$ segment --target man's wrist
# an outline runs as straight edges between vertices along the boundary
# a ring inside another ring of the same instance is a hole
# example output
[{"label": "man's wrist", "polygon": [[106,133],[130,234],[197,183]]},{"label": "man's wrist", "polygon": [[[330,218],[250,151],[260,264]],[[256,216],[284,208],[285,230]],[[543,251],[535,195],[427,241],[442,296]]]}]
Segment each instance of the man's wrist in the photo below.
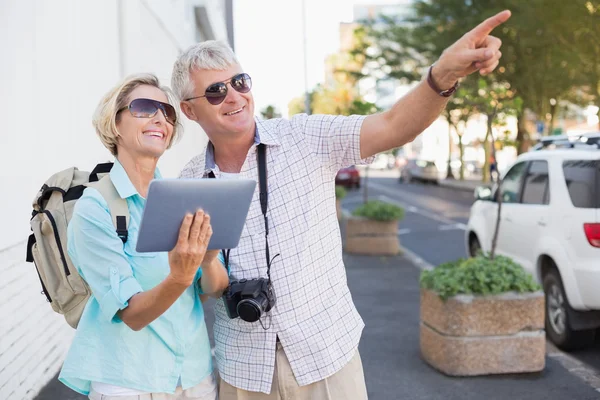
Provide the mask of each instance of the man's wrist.
[{"label": "man's wrist", "polygon": [[436,63],[431,66],[430,74],[434,84],[440,91],[445,91],[453,88],[458,82],[458,78],[443,68],[443,66],[438,63]]}]

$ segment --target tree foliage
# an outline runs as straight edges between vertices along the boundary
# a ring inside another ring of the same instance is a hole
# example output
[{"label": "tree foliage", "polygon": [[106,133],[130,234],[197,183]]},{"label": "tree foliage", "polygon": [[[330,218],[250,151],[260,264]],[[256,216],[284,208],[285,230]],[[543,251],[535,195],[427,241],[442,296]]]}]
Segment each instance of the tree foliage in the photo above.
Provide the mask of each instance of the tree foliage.
[{"label": "tree foliage", "polygon": [[[484,19],[504,9],[510,9],[513,15],[507,23],[492,33],[503,41],[501,62],[495,73],[485,79],[498,82],[509,82],[514,96],[521,99],[516,114],[520,120],[518,140],[522,145],[527,139],[523,109],[528,108],[542,120],[550,110],[550,98],[559,99],[567,95],[573,86],[582,82],[580,60],[581,56],[573,51],[576,35],[573,28],[586,14],[598,18],[597,9],[582,0],[567,2],[560,0],[488,0],[484,1],[462,0],[418,0],[413,3],[411,16],[402,19],[386,17],[379,18],[377,23],[367,21],[362,29],[356,32],[358,44],[353,52],[367,54],[366,64],[378,73],[408,81],[420,80],[429,65],[435,62],[445,49]],[[592,29],[576,31],[580,37],[591,34]],[[589,64],[600,68],[591,56]],[[600,42],[595,42],[600,58]],[[598,27],[590,21],[589,26]]]}]

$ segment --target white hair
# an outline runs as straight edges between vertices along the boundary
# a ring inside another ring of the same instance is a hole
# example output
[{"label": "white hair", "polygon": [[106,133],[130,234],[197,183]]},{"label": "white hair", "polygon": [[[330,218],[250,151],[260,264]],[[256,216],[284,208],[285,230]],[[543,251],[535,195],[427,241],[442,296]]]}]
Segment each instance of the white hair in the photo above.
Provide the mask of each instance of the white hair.
[{"label": "white hair", "polygon": [[208,70],[224,70],[235,64],[239,64],[238,60],[230,46],[225,42],[213,40],[209,40],[193,45],[180,55],[174,64],[171,81],[172,89],[180,101],[192,96],[195,88],[190,76],[193,70],[201,69]]}]

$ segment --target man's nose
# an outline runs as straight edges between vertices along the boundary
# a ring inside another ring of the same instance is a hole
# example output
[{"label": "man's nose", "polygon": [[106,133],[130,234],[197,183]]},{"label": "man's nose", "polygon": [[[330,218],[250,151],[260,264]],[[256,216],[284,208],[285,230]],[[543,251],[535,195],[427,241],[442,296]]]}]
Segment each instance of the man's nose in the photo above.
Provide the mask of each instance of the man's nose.
[{"label": "man's nose", "polygon": [[231,84],[231,81],[226,84],[229,86],[227,92],[226,99],[225,97],[225,102],[238,102],[241,96],[240,93],[236,90],[235,90]]}]

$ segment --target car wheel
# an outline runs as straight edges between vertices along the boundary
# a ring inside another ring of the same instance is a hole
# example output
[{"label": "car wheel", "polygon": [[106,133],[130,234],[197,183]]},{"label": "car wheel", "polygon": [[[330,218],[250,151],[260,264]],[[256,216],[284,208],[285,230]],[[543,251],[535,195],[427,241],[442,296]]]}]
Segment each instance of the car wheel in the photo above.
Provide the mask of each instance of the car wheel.
[{"label": "car wheel", "polygon": [[358,189],[362,186],[361,185],[360,181],[359,181],[355,183],[355,188]]},{"label": "car wheel", "polygon": [[410,183],[412,181],[412,177],[411,177],[410,173],[407,172],[402,175],[402,181],[405,183]]},{"label": "car wheel", "polygon": [[479,253],[481,250],[481,246],[479,241],[476,235],[475,234],[471,234],[469,238],[469,253],[470,257],[476,257]]},{"label": "car wheel", "polygon": [[556,346],[563,350],[572,350],[584,348],[594,342],[595,330],[572,330],[569,320],[569,314],[572,310],[567,299],[559,272],[556,268],[552,268],[546,274],[543,279],[543,287],[545,295],[546,312],[545,313],[545,328],[547,336]]}]

